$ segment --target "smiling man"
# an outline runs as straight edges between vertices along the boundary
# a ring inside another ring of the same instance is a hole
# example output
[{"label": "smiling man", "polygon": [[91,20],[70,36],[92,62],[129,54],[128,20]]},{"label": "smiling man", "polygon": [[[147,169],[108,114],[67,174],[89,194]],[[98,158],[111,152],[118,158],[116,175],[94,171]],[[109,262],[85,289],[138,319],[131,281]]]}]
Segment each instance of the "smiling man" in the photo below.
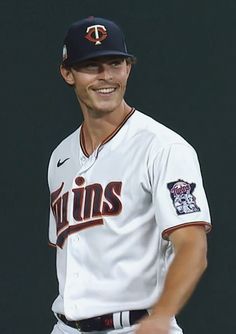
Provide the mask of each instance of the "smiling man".
[{"label": "smiling man", "polygon": [[53,152],[50,160],[48,176],[51,200],[49,235],[50,245],[57,247],[57,273],[59,285],[59,294],[52,306],[57,322],[51,334],[99,333],[116,334],[120,333],[151,334],[181,334],[182,331],[177,324],[175,318],[191,295],[207,265],[207,249],[206,232],[211,229],[208,205],[204,190],[197,156],[193,148],[179,135],[127,104],[124,99],[128,79],[135,57],[128,53],[122,31],[115,23],[107,19],[91,17],[74,23],[69,29],[64,41],[63,58],[60,70],[65,82],[73,88],[77,97],[84,120],[77,130],[63,141]]}]

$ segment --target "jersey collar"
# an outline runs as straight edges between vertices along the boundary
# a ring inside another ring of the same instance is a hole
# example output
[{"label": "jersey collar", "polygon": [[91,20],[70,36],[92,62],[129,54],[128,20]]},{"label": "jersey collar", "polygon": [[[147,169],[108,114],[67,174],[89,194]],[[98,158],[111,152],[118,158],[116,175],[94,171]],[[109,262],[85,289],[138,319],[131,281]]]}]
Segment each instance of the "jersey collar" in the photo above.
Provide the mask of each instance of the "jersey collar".
[{"label": "jersey collar", "polygon": [[[113,132],[103,140],[96,150],[98,153],[99,151],[99,149],[107,143],[113,138],[115,137],[115,136],[120,130],[128,120],[133,114],[135,112],[135,108],[131,108],[130,112],[129,112],[123,120]],[[80,134],[80,144],[83,154],[87,157],[89,157],[89,155],[86,149],[85,140],[83,129],[83,125],[82,123]]]}]

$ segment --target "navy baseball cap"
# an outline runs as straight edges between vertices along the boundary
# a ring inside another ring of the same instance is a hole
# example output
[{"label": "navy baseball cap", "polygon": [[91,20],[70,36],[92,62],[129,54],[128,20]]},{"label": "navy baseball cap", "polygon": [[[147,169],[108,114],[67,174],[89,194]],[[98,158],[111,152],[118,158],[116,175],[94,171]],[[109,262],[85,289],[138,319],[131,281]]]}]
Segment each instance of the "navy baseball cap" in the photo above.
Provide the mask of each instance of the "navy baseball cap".
[{"label": "navy baseball cap", "polygon": [[123,33],[119,26],[112,21],[103,18],[95,17],[88,17],[90,18],[83,19],[73,23],[70,27],[64,40],[62,65],[71,66],[83,61],[93,58],[104,56],[114,55],[135,58],[133,55],[128,53]]}]

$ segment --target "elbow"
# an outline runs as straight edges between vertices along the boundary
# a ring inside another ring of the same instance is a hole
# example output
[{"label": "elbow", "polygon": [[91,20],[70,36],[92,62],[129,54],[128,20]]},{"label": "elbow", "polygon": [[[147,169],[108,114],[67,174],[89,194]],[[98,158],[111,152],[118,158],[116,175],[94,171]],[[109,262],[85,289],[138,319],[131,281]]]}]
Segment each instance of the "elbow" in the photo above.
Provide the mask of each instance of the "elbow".
[{"label": "elbow", "polygon": [[208,266],[207,253],[205,250],[204,253],[203,251],[200,257],[199,265],[199,269],[202,275],[205,272]]},{"label": "elbow", "polygon": [[206,270],[208,266],[207,251],[207,247],[206,243],[202,243],[202,244],[195,245],[193,248],[192,258],[192,262],[194,257],[195,257],[195,263],[196,273],[197,271],[200,278]]},{"label": "elbow", "polygon": [[206,256],[205,256],[202,261],[202,272],[204,273],[206,270],[208,266],[208,261]]},{"label": "elbow", "polygon": [[208,266],[207,251],[207,243],[206,238],[203,238],[202,243],[199,242],[198,248],[199,260],[199,267],[202,273],[204,273],[206,270]]}]

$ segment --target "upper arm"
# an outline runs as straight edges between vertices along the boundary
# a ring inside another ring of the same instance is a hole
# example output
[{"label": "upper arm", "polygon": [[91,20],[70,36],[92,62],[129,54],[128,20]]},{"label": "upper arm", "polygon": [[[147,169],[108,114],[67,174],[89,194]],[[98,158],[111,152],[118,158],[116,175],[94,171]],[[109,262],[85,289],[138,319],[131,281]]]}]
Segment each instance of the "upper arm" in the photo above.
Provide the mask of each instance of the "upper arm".
[{"label": "upper arm", "polygon": [[174,230],[169,236],[169,239],[172,243],[176,252],[177,252],[183,247],[192,247],[196,249],[200,252],[204,254],[206,254],[207,250],[207,240],[204,225],[198,224],[200,225],[192,225]]},{"label": "upper arm", "polygon": [[200,168],[196,152],[190,145],[180,143],[176,143],[165,147],[156,155],[150,166],[150,181],[152,189],[153,202],[155,209],[155,216],[163,238],[168,240],[168,236],[174,232],[173,230],[180,227],[186,228],[196,224],[202,224],[208,232],[211,228],[210,221],[210,215],[206,196],[202,180]]}]

